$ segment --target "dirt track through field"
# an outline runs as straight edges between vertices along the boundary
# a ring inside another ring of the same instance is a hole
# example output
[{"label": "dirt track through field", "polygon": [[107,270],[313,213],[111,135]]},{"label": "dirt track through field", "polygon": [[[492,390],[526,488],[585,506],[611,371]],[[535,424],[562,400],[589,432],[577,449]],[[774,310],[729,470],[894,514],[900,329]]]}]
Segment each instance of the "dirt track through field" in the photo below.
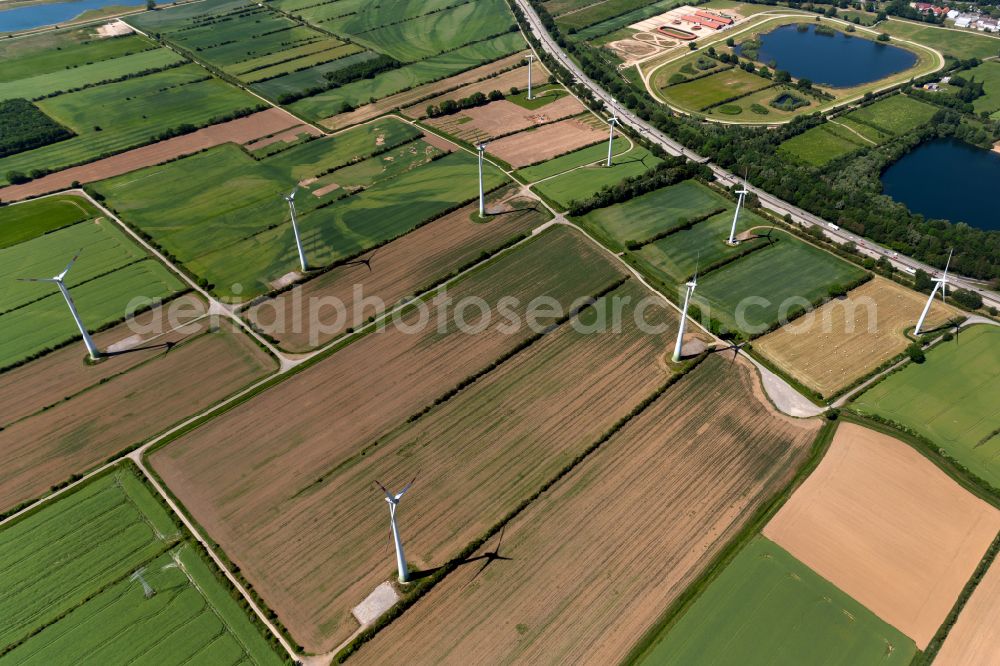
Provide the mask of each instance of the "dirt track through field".
[{"label": "dirt track through field", "polygon": [[[442,80],[418,86],[409,90],[394,94],[358,108],[353,111],[326,118],[320,121],[319,124],[332,130],[337,130],[373,119],[397,108],[406,107],[426,98],[476,82],[497,72],[524,62],[526,53],[519,53]],[[525,85],[527,81],[527,69],[522,67],[524,80]]]},{"label": "dirt track through field", "polygon": [[1000,527],[1000,511],[968,493],[927,459],[899,440],[852,423],[841,424],[823,461],[763,530],[764,534],[913,640],[923,650],[943,621]]},{"label": "dirt track through field", "polygon": [[[466,206],[361,257],[372,264],[357,263],[344,265],[251,308],[247,314],[251,321],[278,341],[283,348],[292,351],[304,351],[325,343],[342,333],[350,324],[346,318],[338,323],[338,311],[327,304],[334,298],[343,303],[348,313],[354,312],[356,294],[364,298],[378,297],[388,307],[395,305],[400,299],[428,286],[487,251],[502,245],[512,238],[528,232],[549,216],[533,201],[521,200],[525,208],[493,217],[485,224],[473,222],[470,216],[476,211],[475,205]],[[363,308],[363,319],[375,313],[375,307]]]},{"label": "dirt track through field", "polygon": [[572,118],[502,138],[490,144],[487,150],[512,166],[518,168],[546,160],[604,140],[607,133],[605,129],[579,118]]},{"label": "dirt track through field", "polygon": [[[876,277],[842,298],[835,299],[755,342],[753,347],[807,386],[828,396],[849,385],[903,351],[909,343],[903,330],[914,327],[928,297],[880,277]],[[929,329],[943,324],[959,313],[954,307],[935,301],[928,315],[925,328]]]},{"label": "dirt track through field", "polygon": [[[418,663],[453,664],[482,663],[617,663],[752,514],[753,510],[787,482],[819,428],[819,422],[786,418],[755,397],[753,369],[715,355],[667,392],[511,523],[502,534],[492,537],[473,557],[351,658],[362,664],[393,663],[404,659]],[[489,562],[499,543],[499,559]]]},{"label": "dirt track through field", "polygon": [[[276,368],[276,363],[243,334],[234,332],[231,323],[225,322],[219,330],[194,337],[148,362],[140,364],[106,382],[97,381],[91,388],[68,400],[17,422],[0,433],[0,508],[7,508],[45,492],[49,487],[102,462],[126,448],[137,444],[188,416],[207,407]],[[26,394],[39,393],[28,381],[23,388]],[[51,386],[52,376],[42,376],[43,385]]]},{"label": "dirt track through field", "polygon": [[989,569],[962,610],[957,621],[950,631],[933,663],[937,666],[979,666],[989,664],[1000,664],[1000,632],[996,631],[1000,623],[1000,560],[994,560]]},{"label": "dirt track through field", "polygon": [[[319,561],[324,578],[335,576],[342,566],[329,558],[323,511],[339,511],[337,504],[320,508],[295,498],[300,493],[314,494],[308,490],[318,477],[350,461],[359,451],[471,375],[479,372],[531,334],[523,325],[513,332],[498,331],[496,323],[481,333],[438,332],[435,324],[409,335],[394,327],[373,333],[155,453],[151,462],[173,491],[267,599],[296,638],[309,649],[321,652],[332,648],[353,631],[346,600],[334,602],[329,582],[319,585],[298,576],[307,562]],[[472,293],[494,304],[502,297],[519,298],[519,313],[533,297],[546,294],[566,306],[582,296],[598,292],[619,278],[621,271],[573,230],[557,227],[457,284],[448,292],[454,302]],[[262,542],[284,525],[301,525],[304,520],[309,528],[266,545]],[[430,321],[437,322],[437,311],[430,313]]]},{"label": "dirt track through field", "polygon": [[301,124],[301,120],[281,109],[273,108],[245,117],[211,126],[183,135],[131,150],[80,166],[65,169],[21,185],[12,185],[0,189],[0,201],[15,201],[69,188],[73,182],[88,183],[127,173],[141,168],[155,165],[227,142],[244,143]]}]

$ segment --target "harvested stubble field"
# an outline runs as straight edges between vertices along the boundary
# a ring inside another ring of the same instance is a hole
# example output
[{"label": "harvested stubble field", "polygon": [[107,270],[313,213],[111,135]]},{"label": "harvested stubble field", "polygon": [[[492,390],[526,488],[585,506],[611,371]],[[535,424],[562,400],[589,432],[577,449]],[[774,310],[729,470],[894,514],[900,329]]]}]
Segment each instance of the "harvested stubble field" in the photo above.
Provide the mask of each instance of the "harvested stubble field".
[{"label": "harvested stubble field", "polygon": [[[612,663],[621,661],[636,641],[695,578],[760,505],[788,481],[818,430],[818,422],[795,420],[776,413],[762,396],[753,369],[714,355],[661,396],[506,527],[501,539],[494,537],[425,598],[386,628],[356,656],[362,663],[383,663],[403,657],[426,663]],[[496,550],[501,559],[491,562],[487,557]],[[415,500],[423,490],[416,484],[412,492]]]},{"label": "harvested stubble field", "polygon": [[[750,336],[761,332],[778,321],[796,306],[804,307],[827,294],[832,285],[846,285],[863,277],[866,271],[850,263],[784,232],[775,231],[772,235],[775,244],[754,252],[700,278],[694,302],[731,330]],[[738,321],[742,304],[743,322]]]},{"label": "harvested stubble field", "polygon": [[985,325],[966,328],[954,340],[931,349],[924,364],[911,364],[869,389],[852,404],[861,413],[876,415],[896,422],[928,438],[970,470],[995,488],[1000,488],[1000,406],[996,398],[1000,393],[1000,327]]},{"label": "harvested stubble field", "polygon": [[[758,340],[753,347],[806,386],[826,396],[834,394],[902,352],[910,342],[904,335],[904,330],[913,326],[919,317],[927,297],[879,276],[842,297],[831,301],[800,319],[790,323]],[[927,329],[939,326],[958,314],[957,309],[935,301],[926,320]]]},{"label": "harvested stubble field", "polygon": [[907,666],[917,651],[911,640],[775,544],[762,537],[755,537],[725,568],[664,635],[657,637],[636,662],[645,666],[684,666],[695,663],[706,663],[721,666]]},{"label": "harvested stubble field", "polygon": [[[662,161],[640,146],[635,146],[631,150],[613,157],[610,168],[604,166],[604,162],[593,166],[585,166],[544,181],[533,186],[535,190],[559,204],[568,207],[573,200],[582,201],[597,193],[604,187],[616,184],[629,177],[641,175]],[[602,146],[594,146],[570,155],[577,155],[592,150],[599,151]],[[547,163],[543,163],[534,168],[544,168]],[[551,161],[563,160],[569,156],[564,156]],[[606,155],[606,146],[604,146],[604,155]]]},{"label": "harvested stubble field", "polygon": [[594,210],[578,218],[577,222],[607,245],[617,250],[622,250],[626,244],[632,241],[643,241],[720,208],[731,209],[732,203],[705,185],[695,180],[688,180],[641,195],[622,203]]},{"label": "harvested stubble field", "polygon": [[[125,663],[135,661],[170,665],[188,663],[235,663],[278,664],[282,662],[209,567],[188,544],[177,544],[180,536],[170,515],[138,477],[139,472],[129,464],[114,468],[79,489],[4,527],[0,534],[0,569],[7,584],[0,606],[0,662],[26,664]],[[145,599],[141,585],[129,578],[140,567],[156,595]]]},{"label": "harvested stubble field", "polygon": [[[82,364],[83,349],[71,345],[39,361],[0,376],[0,394],[9,400],[10,416],[5,409],[4,427],[0,434],[0,510],[43,494],[49,487],[97,465],[116,453],[138,444],[229,395],[276,369],[276,362],[241,332],[235,332],[228,321],[212,331],[206,319],[185,325],[165,336],[133,341],[136,346],[164,345],[168,341],[174,345],[114,356],[93,367]],[[98,338],[102,341],[130,341],[131,332],[125,324]],[[198,302],[191,307],[204,310]]]},{"label": "harvested stubble field", "polygon": [[[362,105],[352,111],[326,118],[318,122],[323,126],[333,130],[340,129],[373,119],[398,108],[402,109],[405,115],[416,118],[415,114],[424,114],[428,102],[422,102],[433,98],[446,99],[451,98],[451,91],[457,92],[467,86],[474,86],[481,82],[488,92],[497,86],[486,85],[490,81],[495,81],[519,71],[524,83],[510,83],[509,85],[524,86],[527,82],[526,68],[520,67],[507,73],[497,74],[524,61],[525,54],[517,53],[439,80],[412,87],[370,103]],[[536,60],[536,66],[541,67]]]},{"label": "harvested stubble field", "polygon": [[550,159],[561,154],[602,141],[607,131],[602,123],[591,116],[568,119],[534,129],[527,130],[498,140],[489,145],[489,152],[516,168]]},{"label": "harvested stubble field", "polygon": [[281,109],[273,108],[231,121],[214,125],[183,135],[138,148],[81,166],[69,168],[20,185],[12,185],[0,188],[0,201],[16,201],[68,188],[75,182],[87,183],[110,178],[143,168],[163,163],[225,143],[245,144],[261,137],[280,132],[301,123],[299,119]]},{"label": "harvested stubble field", "polygon": [[587,109],[573,96],[564,96],[535,110],[527,109],[507,100],[499,100],[483,106],[464,110],[454,114],[428,120],[427,124],[451,135],[470,143],[485,141],[498,136],[505,136],[532,127],[549,123],[583,113]]},{"label": "harvested stubble field", "polygon": [[[477,67],[485,63],[490,63],[522,51],[526,46],[525,41],[519,32],[508,32],[498,36],[487,39],[379,74],[372,78],[355,81],[298,101],[290,106],[293,111],[307,118],[319,119],[329,117],[341,111],[345,102],[355,107],[424,85],[444,80]],[[420,97],[411,97],[408,103]]]},{"label": "harvested stubble field", "polygon": [[950,631],[934,661],[939,666],[972,666],[1000,663],[1000,632],[995,631],[1000,622],[1000,565],[995,559],[962,610],[957,621]]},{"label": "harvested stubble field", "polygon": [[[476,204],[470,204],[394,241],[363,258],[371,260],[371,268],[360,263],[341,266],[249,309],[246,316],[256,326],[277,340],[283,348],[293,352],[306,351],[327,343],[354,325],[345,317],[340,317],[336,308],[322,304],[333,298],[343,304],[350,318],[354,314],[356,288],[363,290],[359,295],[365,298],[377,297],[389,308],[419,289],[428,287],[485,253],[491,253],[548,220],[552,216],[534,200],[514,199],[509,202],[515,210],[494,215],[486,224],[473,222],[471,216],[477,211]],[[362,308],[362,320],[377,313],[374,307]],[[498,201],[495,197],[487,200],[488,209]],[[497,193],[503,197],[510,196],[506,188]]]},{"label": "harvested stubble field", "polygon": [[[458,76],[449,78],[435,85],[443,91],[434,97],[429,86],[419,102],[400,110],[404,115],[417,119],[425,119],[427,107],[431,105],[437,106],[447,100],[457,100],[466,98],[477,92],[487,94],[495,89],[507,94],[513,86],[522,89],[526,87],[528,79],[528,66],[522,66],[491,76],[495,72],[518,64],[524,61],[524,56],[519,54]],[[549,74],[538,60],[533,60],[532,65],[532,86],[542,86],[550,80]],[[482,70],[486,70],[469,83],[459,86],[458,81]],[[381,104],[387,102],[389,98],[376,103]]]},{"label": "harvested stubble field", "polygon": [[[371,445],[470,377],[476,376],[534,334],[524,326],[501,330],[497,322],[476,335],[457,331],[453,321],[442,334],[434,324],[415,334],[393,327],[366,336],[325,360],[152,454],[151,462],[179,498],[261,593],[299,642],[311,650],[326,651],[340,643],[356,629],[348,609],[362,600],[386,573],[389,562],[380,556],[386,526],[373,514],[349,518],[358,530],[378,527],[373,537],[362,542],[337,534],[342,524],[326,514],[350,505],[326,501],[325,495],[338,489],[317,479],[349,473],[368,457],[384,449]],[[517,298],[519,305],[511,310],[523,319],[527,302],[542,295],[554,298],[565,310],[579,298],[602,291],[620,279],[620,270],[576,233],[557,227],[463,279],[447,292],[453,303],[473,294],[495,307],[501,297]],[[317,571],[329,582],[322,589],[308,583],[304,571]],[[535,391],[553,385],[534,376]],[[436,322],[443,304],[430,311],[430,322]],[[396,484],[395,473],[380,480]],[[356,584],[345,597],[343,585]],[[360,496],[366,504],[373,497],[366,492]],[[592,382],[581,377],[578,384],[588,387]],[[479,414],[501,414],[491,407]],[[542,326],[557,319],[544,316]],[[365,473],[364,483],[370,486],[372,477]],[[594,351],[595,364],[604,352]],[[347,565],[361,569],[352,575]],[[415,313],[405,320],[413,325]]]},{"label": "harvested stubble field", "polygon": [[925,457],[901,441],[852,423],[841,423],[824,460],[768,524],[763,534],[909,637],[923,650],[940,626],[1000,528],[1000,511],[967,492]]}]

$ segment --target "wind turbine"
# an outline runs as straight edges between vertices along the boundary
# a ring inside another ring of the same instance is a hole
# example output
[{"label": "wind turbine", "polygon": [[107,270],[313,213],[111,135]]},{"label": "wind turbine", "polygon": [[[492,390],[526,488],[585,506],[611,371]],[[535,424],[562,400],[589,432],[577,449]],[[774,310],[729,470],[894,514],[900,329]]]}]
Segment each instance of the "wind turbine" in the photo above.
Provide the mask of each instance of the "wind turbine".
[{"label": "wind turbine", "polygon": [[20,281],[27,282],[51,282],[56,284],[64,298],[74,320],[80,332],[91,359],[95,360],[101,355],[85,327],[82,321],[69,292],[65,285],[64,280],[69,271],[80,255],[82,249],[74,256],[61,273],[51,278],[19,278]]},{"label": "wind turbine", "polygon": [[402,497],[412,485],[415,480],[415,476],[401,491],[393,495],[381,483],[376,480],[375,483],[381,489],[385,495],[385,500],[389,504],[390,512],[391,529],[396,551],[396,558],[399,582],[404,583],[408,582],[409,576],[404,554],[402,542],[400,538],[396,517],[396,513],[399,502]]},{"label": "wind turbine", "polygon": [[738,199],[730,234],[727,243],[730,245],[736,245],[735,234],[740,211],[744,201],[745,196],[749,193],[746,184],[746,175],[745,175],[741,189],[737,190]]},{"label": "wind turbine", "polygon": [[612,114],[609,120],[609,125],[610,129],[609,136],[608,152],[606,164],[607,168],[611,166],[612,152],[612,144],[614,136],[614,129],[615,125],[618,121],[618,117]]},{"label": "wind turbine", "polygon": [[130,581],[138,581],[142,586],[145,598],[149,599],[155,595],[155,592],[151,585],[146,581],[143,575],[145,572],[145,567],[142,567],[134,572],[130,578]]},{"label": "wind turbine", "polygon": [[532,91],[532,66],[534,58],[534,54],[530,52],[527,56],[528,64],[528,81],[527,100],[533,100]]},{"label": "wind turbine", "polygon": [[687,316],[690,300],[697,286],[697,272],[698,268],[696,266],[696,270],[691,280],[686,283],[686,291],[679,326],[677,338],[672,358],[673,362],[680,362],[682,355],[683,340],[685,332]]},{"label": "wind turbine", "polygon": [[290,210],[292,227],[297,249],[302,272],[306,272],[308,267],[298,228],[297,226],[296,211],[294,203],[294,198],[299,186],[296,186],[289,195],[282,197],[288,202]]},{"label": "wind turbine", "polygon": [[483,165],[485,149],[487,144],[485,142],[477,144],[478,154],[478,167],[479,189],[479,213],[480,217],[485,217],[485,208],[483,182]]},{"label": "wind turbine", "polygon": [[931,279],[935,284],[914,330],[914,336],[919,336],[926,317],[939,287],[941,288],[941,293],[942,301],[946,303],[946,290],[948,282],[947,275],[953,252],[953,248],[949,253],[949,256],[944,271],[941,277]]}]

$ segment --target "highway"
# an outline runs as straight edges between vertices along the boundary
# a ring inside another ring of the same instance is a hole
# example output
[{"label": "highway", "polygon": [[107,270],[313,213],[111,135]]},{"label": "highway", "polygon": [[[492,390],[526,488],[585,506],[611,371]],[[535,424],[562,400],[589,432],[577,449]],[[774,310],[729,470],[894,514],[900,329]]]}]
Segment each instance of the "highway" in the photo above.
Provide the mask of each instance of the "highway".
[{"label": "highway", "polygon": [[[635,132],[660,145],[669,154],[682,155],[694,161],[706,164],[713,172],[717,180],[728,187],[734,185],[739,180],[736,176],[664,134],[620,104],[609,93],[588,77],[577,65],[557,44],[542,24],[539,16],[527,0],[515,0],[526,18],[532,32],[546,51],[616,115],[621,123],[627,125]],[[804,227],[819,226],[827,237],[840,243],[853,242],[861,253],[873,258],[886,257],[896,268],[907,272],[921,269],[932,275],[940,274],[939,270],[902,254],[898,254],[862,237],[835,226],[831,223],[760,189],[748,184],[747,189],[758,197],[761,206],[781,216],[789,215],[792,221]],[[985,304],[1000,308],[1000,295],[984,289],[981,282],[955,275],[950,275],[949,285],[975,291],[981,295]]]}]

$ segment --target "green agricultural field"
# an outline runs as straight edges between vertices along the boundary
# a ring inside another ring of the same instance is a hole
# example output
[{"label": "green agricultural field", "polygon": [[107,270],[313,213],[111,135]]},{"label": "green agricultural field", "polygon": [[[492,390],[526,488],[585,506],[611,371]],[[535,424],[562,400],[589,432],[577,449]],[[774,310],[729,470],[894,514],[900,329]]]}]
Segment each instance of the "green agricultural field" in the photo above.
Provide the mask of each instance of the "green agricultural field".
[{"label": "green agricultural field", "polygon": [[642,241],[720,209],[731,209],[732,203],[700,182],[693,180],[688,180],[640,196],[623,203],[593,210],[577,219],[579,224],[607,245],[618,251],[631,241]]},{"label": "green agricultural field", "polygon": [[707,587],[688,609],[635,660],[638,664],[663,666],[701,663],[722,666],[797,666],[804,663],[819,666],[906,666],[916,654],[916,646],[911,640],[775,544],[758,536],[746,546]]},{"label": "green agricultural field", "polygon": [[906,21],[894,17],[877,25],[879,29],[895,37],[914,41],[937,50],[946,55],[962,59],[997,56],[1000,51],[1000,42],[994,37],[981,33],[930,26],[926,24]]},{"label": "green agricultural field", "polygon": [[101,214],[88,200],[71,195],[59,195],[35,200],[22,204],[0,207],[0,249],[12,246],[83,220],[96,218]]},{"label": "green agricultural field", "polygon": [[[236,146],[221,146],[184,159],[101,182],[95,186],[130,224],[137,226],[196,275],[213,284],[216,292],[227,297],[249,298],[271,290],[271,283],[298,268],[287,205],[282,198],[297,182],[309,180],[296,197],[300,228],[309,262],[319,268],[403,234],[463,202],[475,199],[477,189],[475,157],[463,151],[441,157],[440,151],[419,139],[420,129],[388,117],[327,139],[310,141],[256,162]],[[487,189],[506,180],[500,171],[490,166],[484,173]],[[188,202],[183,209],[169,204],[177,199]],[[190,179],[192,171],[203,175],[201,179]]]},{"label": "green agricultural field", "polygon": [[865,276],[865,271],[824,251],[783,232],[774,232],[775,245],[754,252],[699,279],[699,285],[694,300],[703,310],[707,308],[713,318],[721,322],[730,329],[751,336],[759,334],[780,320],[782,316],[797,307],[804,307],[826,295],[832,285],[849,286]]},{"label": "green agricultural field", "polygon": [[[138,476],[138,471],[128,463],[109,471],[80,488],[4,527],[0,534],[0,570],[4,571],[5,591],[0,603],[0,663],[30,664],[126,663],[139,660],[157,664],[216,663],[279,664],[283,662],[233,598],[219,576],[199,555],[194,544],[184,541],[168,512]],[[139,568],[155,594],[147,599],[140,584],[129,579]]]},{"label": "green agricultural field", "polygon": [[[149,258],[126,266],[72,288],[71,293],[84,323],[91,332],[123,319],[129,314],[131,303],[146,305],[152,300],[165,298],[183,290],[183,284],[162,265]],[[68,342],[79,334],[57,289],[52,284],[30,283],[39,299],[0,315],[0,325],[4,331],[4,336],[0,338],[0,368],[8,367],[33,355]],[[75,269],[86,261],[82,255]]]},{"label": "green agricultural field", "polygon": [[411,63],[506,32],[515,22],[504,0],[477,0],[405,20],[393,17],[396,2],[380,13],[380,20],[388,20],[387,25],[355,33],[343,26],[360,21],[364,24],[364,19],[346,18],[342,23],[332,22],[323,25],[339,34],[349,34],[352,40],[375,51],[388,55],[401,62]]},{"label": "green agricultural field", "polygon": [[648,0],[608,0],[604,2],[597,2],[566,15],[557,21],[558,25],[564,30],[574,29],[578,30],[589,26],[644,7],[649,4]]},{"label": "green agricultural field", "polygon": [[477,42],[392,70],[377,75],[371,79],[356,81],[295,102],[288,107],[295,112],[308,118],[321,119],[339,113],[345,103],[358,106],[416,86],[440,80],[473,68],[485,63],[495,61],[524,49],[527,45],[519,32],[509,32],[496,37]]},{"label": "green agricultural field", "polygon": [[863,107],[846,115],[846,118],[862,124],[868,125],[889,134],[898,136],[911,131],[928,123],[938,110],[936,106],[902,95],[894,95],[867,106]]},{"label": "green agricultural field", "polygon": [[[377,58],[379,54],[369,51],[359,50],[346,56],[301,70],[265,80],[259,80],[257,71],[243,78],[252,84],[253,91],[277,100],[284,94],[296,94],[311,87],[324,85],[328,82],[324,75],[358,63]],[[353,45],[349,45],[340,48],[352,50],[360,48]]]},{"label": "green agricultural field", "polygon": [[[640,268],[668,284],[684,282],[698,270],[707,269],[736,255],[747,252],[754,248],[763,248],[769,242],[763,238],[744,241],[737,246],[729,246],[726,242],[732,226],[733,210],[728,210],[695,225],[691,228],[678,231],[662,239],[644,246],[634,254],[639,260]],[[751,228],[769,224],[750,211],[741,211],[737,229],[738,234]],[[759,234],[764,235],[767,230],[761,229]]]},{"label": "green agricultural field", "polygon": [[977,114],[984,111],[992,113],[1000,109],[1000,64],[995,61],[986,61],[971,70],[959,73],[959,76],[968,80],[975,79],[975,81],[983,83],[985,95],[973,101],[973,105]]},{"label": "green agricultural field", "polygon": [[728,99],[758,91],[773,85],[771,80],[734,68],[692,81],[675,85],[669,87],[669,100],[680,106],[697,111],[705,110]]},{"label": "green agricultural field", "polygon": [[[607,158],[607,144],[605,140],[600,143],[595,144],[532,166],[525,167],[517,171],[517,175],[530,183],[537,182],[578,167],[595,164]],[[627,138],[619,136],[613,140],[612,149],[613,158],[623,154],[630,149],[631,143]]]},{"label": "green agricultural field", "polygon": [[155,44],[141,36],[127,36],[104,39],[94,37],[92,27],[63,31],[52,31],[0,42],[0,59],[3,63],[0,73],[0,83],[8,83],[44,75],[61,74],[72,80],[76,76],[83,80],[90,64],[110,61],[141,52],[156,49]]},{"label": "green agricultural field", "polygon": [[1000,392],[1000,328],[981,324],[962,331],[954,340],[937,346],[929,352],[923,364],[911,364],[866,391],[852,404],[861,413],[875,415],[898,423],[926,437],[963,465],[996,488],[1000,489],[1000,402],[996,399]]},{"label": "green agricultural field", "polygon": [[[467,0],[397,0],[391,3],[371,3],[352,6],[352,11],[339,18],[326,20],[324,27],[336,33],[352,36],[374,30],[390,24],[404,22],[433,13],[437,13],[463,3]],[[331,4],[342,4],[335,1]]]},{"label": "green agricultural field", "polygon": [[166,48],[152,48],[131,54],[70,68],[8,81],[0,82],[0,100],[17,97],[36,99],[56,93],[91,86],[141,72],[160,69],[186,62],[183,57]]},{"label": "green agricultural field", "polygon": [[631,11],[594,24],[578,31],[569,37],[574,40],[593,40],[647,18],[661,14],[684,3],[679,0],[659,0]]},{"label": "green agricultural field", "polygon": [[49,117],[75,132],[76,137],[0,159],[0,179],[6,181],[5,174],[13,170],[27,173],[35,169],[53,170],[86,162],[147,143],[154,137],[167,130],[185,125],[200,126],[211,124],[240,110],[255,109],[261,106],[261,101],[218,79],[213,78],[200,66],[190,64],[111,84],[98,86],[41,100],[36,105]]},{"label": "green agricultural field", "polygon": [[812,128],[781,143],[778,150],[784,154],[811,165],[819,167],[839,158],[871,145],[841,126],[829,122]]},{"label": "green agricultural field", "polygon": [[534,185],[532,189],[565,207],[569,207],[572,201],[582,201],[597,193],[604,187],[614,185],[629,177],[638,176],[655,167],[661,160],[639,146],[635,146],[632,150],[614,157],[610,168],[605,166],[586,166],[554,177]]}]

